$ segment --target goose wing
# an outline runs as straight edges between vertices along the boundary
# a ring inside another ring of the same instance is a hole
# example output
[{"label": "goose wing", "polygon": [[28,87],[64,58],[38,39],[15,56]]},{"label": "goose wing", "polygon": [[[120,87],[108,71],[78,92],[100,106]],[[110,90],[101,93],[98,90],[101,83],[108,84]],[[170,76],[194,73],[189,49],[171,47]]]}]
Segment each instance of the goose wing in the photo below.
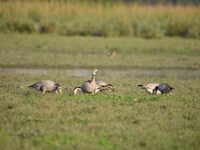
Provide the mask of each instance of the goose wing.
[{"label": "goose wing", "polygon": [[41,80],[40,82],[35,83],[27,87],[31,88],[34,88],[39,90],[43,84],[42,84]]},{"label": "goose wing", "polygon": [[99,86],[104,86],[108,85],[108,83],[104,81],[100,80],[96,80],[96,84]]},{"label": "goose wing", "polygon": [[50,80],[44,80],[40,81],[29,86],[27,87],[32,88],[34,88],[40,90],[41,88],[42,87],[48,90],[51,90],[55,88],[55,82]]}]

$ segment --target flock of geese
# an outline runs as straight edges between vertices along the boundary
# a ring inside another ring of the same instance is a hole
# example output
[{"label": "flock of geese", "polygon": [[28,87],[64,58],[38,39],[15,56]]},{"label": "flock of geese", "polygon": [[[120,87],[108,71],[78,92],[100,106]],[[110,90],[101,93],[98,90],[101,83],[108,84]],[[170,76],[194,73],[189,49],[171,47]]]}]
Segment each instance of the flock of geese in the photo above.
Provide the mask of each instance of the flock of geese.
[{"label": "flock of geese", "polygon": [[[112,89],[110,90],[115,91],[115,89],[112,84],[106,82],[101,80],[97,80],[95,79],[96,73],[99,71],[96,69],[95,68],[92,72],[92,76],[91,80],[84,81],[81,86],[79,86],[75,87],[73,91],[73,95],[76,95],[79,91],[79,93],[81,92],[85,94],[94,94],[100,91],[101,92],[105,90]],[[32,88],[42,92],[44,95],[44,93],[53,91],[56,93],[62,93],[62,89],[60,85],[60,84],[53,82],[55,81],[47,80],[42,80],[27,87]],[[171,94],[171,91],[175,88],[171,87],[168,83],[148,83],[150,84],[141,85],[143,84],[138,85],[136,85],[142,89],[145,89],[148,93],[153,94]]]}]

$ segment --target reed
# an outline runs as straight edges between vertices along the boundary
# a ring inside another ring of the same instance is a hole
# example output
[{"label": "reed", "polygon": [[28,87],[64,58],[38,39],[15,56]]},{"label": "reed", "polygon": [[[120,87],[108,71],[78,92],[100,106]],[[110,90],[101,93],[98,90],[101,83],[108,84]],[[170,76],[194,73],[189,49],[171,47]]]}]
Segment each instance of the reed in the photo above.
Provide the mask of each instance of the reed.
[{"label": "reed", "polygon": [[110,36],[132,36],[150,38],[166,36],[176,36],[196,38],[200,38],[200,15],[199,6],[171,6],[169,5],[165,6],[161,5],[151,6],[143,6],[134,4],[126,5],[120,3],[114,4],[103,4],[77,3],[58,1],[49,1],[51,2],[43,1],[16,1],[12,2],[0,2],[0,32],[24,32],[31,33],[35,32],[44,33],[56,33],[64,35]]}]

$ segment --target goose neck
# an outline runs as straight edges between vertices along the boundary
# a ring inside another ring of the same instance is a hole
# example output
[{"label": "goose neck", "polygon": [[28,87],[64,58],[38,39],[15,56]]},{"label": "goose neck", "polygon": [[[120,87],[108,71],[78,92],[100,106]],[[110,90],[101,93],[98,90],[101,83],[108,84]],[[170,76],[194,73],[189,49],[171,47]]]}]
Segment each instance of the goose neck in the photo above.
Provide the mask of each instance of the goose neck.
[{"label": "goose neck", "polygon": [[92,74],[92,80],[90,81],[95,82],[95,74]]}]

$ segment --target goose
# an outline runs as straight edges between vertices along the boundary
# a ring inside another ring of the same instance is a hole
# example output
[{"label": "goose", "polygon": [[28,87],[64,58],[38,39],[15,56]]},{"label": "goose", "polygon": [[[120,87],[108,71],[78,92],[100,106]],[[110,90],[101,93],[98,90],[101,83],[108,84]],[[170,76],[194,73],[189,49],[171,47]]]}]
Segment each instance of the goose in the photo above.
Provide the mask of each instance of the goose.
[{"label": "goose", "polygon": [[91,94],[98,93],[96,92],[100,91],[100,89],[96,83],[95,76],[98,71],[99,70],[95,69],[92,71],[92,79],[90,80],[85,81],[80,87],[75,87],[73,91],[73,94],[75,95],[78,93],[76,92],[81,92]]},{"label": "goose", "polygon": [[44,80],[37,82],[29,86],[28,87],[28,88],[32,88],[42,91],[43,95],[45,92],[55,91],[56,93],[60,92],[58,93],[62,93],[62,89],[60,85],[59,84],[54,82],[55,81],[47,80]]},{"label": "goose", "polygon": [[[115,91],[115,89],[112,84],[108,84],[104,81],[100,80],[97,80],[96,83],[98,87],[96,91],[97,93],[98,91],[103,92],[105,90],[112,89],[112,91]],[[81,87],[75,87],[74,90],[74,94],[75,96],[77,92],[83,92]],[[88,81],[90,81],[89,79]]]},{"label": "goose", "polygon": [[[159,83],[150,83],[148,84],[143,85],[143,84],[136,85],[142,88],[143,89],[145,89],[148,93],[153,94],[154,91],[152,91],[156,88],[155,87],[159,86]],[[159,95],[159,91],[156,90],[155,92],[158,92]]]},{"label": "goose", "polygon": [[[112,91],[115,91],[115,89],[112,84],[106,82],[102,80],[95,80],[100,92],[101,92],[105,90],[112,89]],[[91,80],[87,80],[90,81],[91,83]]]},{"label": "goose", "polygon": [[175,89],[172,87],[167,83],[162,83],[158,85],[158,87],[157,85],[153,91],[154,94],[158,93],[158,92],[162,94],[168,94],[173,90]]}]

